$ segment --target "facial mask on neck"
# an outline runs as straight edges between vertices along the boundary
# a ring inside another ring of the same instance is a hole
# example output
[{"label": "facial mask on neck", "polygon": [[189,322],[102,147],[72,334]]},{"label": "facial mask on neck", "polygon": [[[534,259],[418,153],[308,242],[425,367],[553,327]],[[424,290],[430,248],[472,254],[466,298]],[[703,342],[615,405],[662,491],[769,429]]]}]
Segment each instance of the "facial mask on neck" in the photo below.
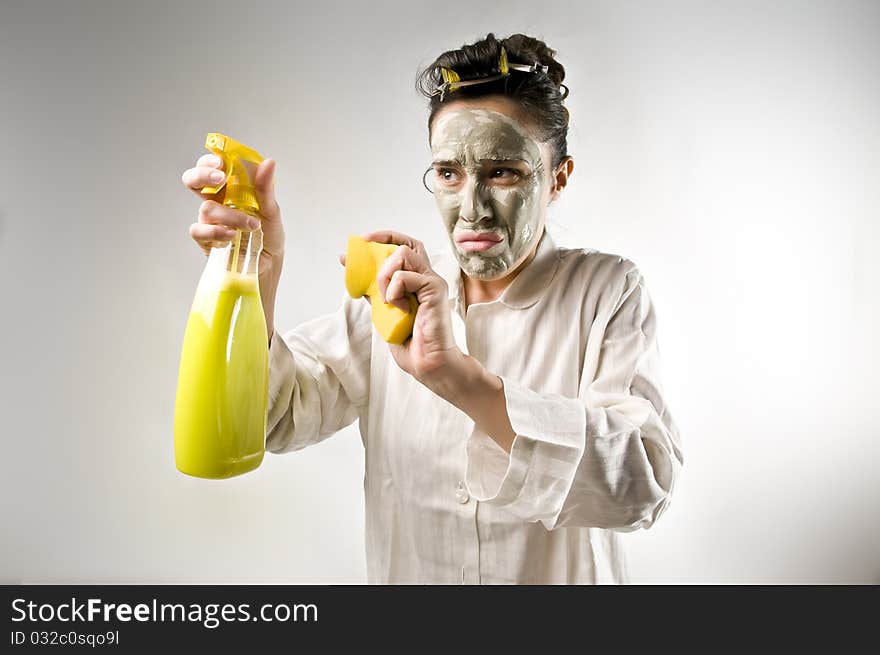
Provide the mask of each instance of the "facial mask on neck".
[{"label": "facial mask on neck", "polygon": [[[542,200],[549,185],[538,144],[516,120],[504,114],[486,109],[467,108],[442,114],[433,125],[431,144],[435,170],[434,195],[460,266],[469,276],[487,280],[501,278],[526,258],[542,228],[543,208]],[[465,242],[470,233],[487,234],[491,239],[500,241],[489,247],[486,242]]]}]

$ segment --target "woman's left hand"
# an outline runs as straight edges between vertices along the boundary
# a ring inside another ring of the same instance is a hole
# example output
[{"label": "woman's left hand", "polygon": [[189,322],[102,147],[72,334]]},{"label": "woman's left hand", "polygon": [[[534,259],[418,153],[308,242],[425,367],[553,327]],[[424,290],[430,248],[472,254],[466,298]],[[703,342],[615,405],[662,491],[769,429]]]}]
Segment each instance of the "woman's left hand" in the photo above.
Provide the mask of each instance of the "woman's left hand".
[{"label": "woman's left hand", "polygon": [[445,280],[431,268],[429,259],[423,243],[403,233],[385,230],[362,235],[365,240],[383,243],[393,243],[399,246],[384,262],[377,275],[377,282],[384,301],[408,312],[409,303],[405,296],[406,292],[414,293],[419,303],[411,338],[401,344],[388,344],[392,355],[399,366],[430,389],[439,376],[448,374],[450,366],[460,362],[462,354],[455,342],[453,335],[448,296],[448,286]]}]

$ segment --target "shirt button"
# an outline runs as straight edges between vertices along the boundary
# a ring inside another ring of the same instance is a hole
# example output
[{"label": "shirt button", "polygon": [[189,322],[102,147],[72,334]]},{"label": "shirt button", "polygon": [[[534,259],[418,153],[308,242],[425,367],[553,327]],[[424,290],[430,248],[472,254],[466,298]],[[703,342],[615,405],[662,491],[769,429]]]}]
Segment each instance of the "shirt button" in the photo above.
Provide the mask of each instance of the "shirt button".
[{"label": "shirt button", "polygon": [[470,497],[462,481],[459,481],[456,489],[455,496],[459,503],[464,504],[468,503]]}]

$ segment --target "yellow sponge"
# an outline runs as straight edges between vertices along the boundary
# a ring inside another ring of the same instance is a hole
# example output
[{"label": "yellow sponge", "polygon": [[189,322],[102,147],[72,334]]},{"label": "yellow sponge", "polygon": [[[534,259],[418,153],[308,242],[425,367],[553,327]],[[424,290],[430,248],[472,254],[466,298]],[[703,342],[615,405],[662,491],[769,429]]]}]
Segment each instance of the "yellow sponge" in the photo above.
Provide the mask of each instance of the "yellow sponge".
[{"label": "yellow sponge", "polygon": [[347,248],[345,270],[345,285],[350,296],[356,299],[368,294],[372,307],[372,320],[380,336],[388,343],[403,344],[411,335],[418,306],[418,302],[414,294],[407,292],[405,297],[409,300],[410,310],[406,312],[392,304],[383,302],[380,293],[377,280],[377,274],[386,258],[399,247],[395,245],[368,241],[358,236],[349,236]]}]

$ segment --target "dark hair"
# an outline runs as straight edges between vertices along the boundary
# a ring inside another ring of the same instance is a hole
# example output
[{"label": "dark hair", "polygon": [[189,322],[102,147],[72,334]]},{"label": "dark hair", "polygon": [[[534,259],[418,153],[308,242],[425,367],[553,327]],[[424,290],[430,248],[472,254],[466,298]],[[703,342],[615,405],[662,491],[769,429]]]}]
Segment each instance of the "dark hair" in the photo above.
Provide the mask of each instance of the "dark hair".
[{"label": "dark hair", "polygon": [[[564,67],[555,60],[555,52],[542,41],[522,34],[515,34],[499,41],[490,32],[485,39],[442,54],[417,76],[418,91],[429,98],[429,128],[439,108],[453,100],[493,95],[506,95],[517,102],[524,118],[537,130],[539,140],[550,143],[553,151],[553,167],[558,166],[567,155],[567,137],[569,114],[562,102],[568,93],[560,91],[565,74]],[[464,80],[484,78],[499,74],[499,59],[502,45],[510,63],[547,65],[547,72],[525,72],[511,69],[509,74],[499,80],[462,87],[441,97],[434,92],[443,82],[441,67],[453,69]]]}]

